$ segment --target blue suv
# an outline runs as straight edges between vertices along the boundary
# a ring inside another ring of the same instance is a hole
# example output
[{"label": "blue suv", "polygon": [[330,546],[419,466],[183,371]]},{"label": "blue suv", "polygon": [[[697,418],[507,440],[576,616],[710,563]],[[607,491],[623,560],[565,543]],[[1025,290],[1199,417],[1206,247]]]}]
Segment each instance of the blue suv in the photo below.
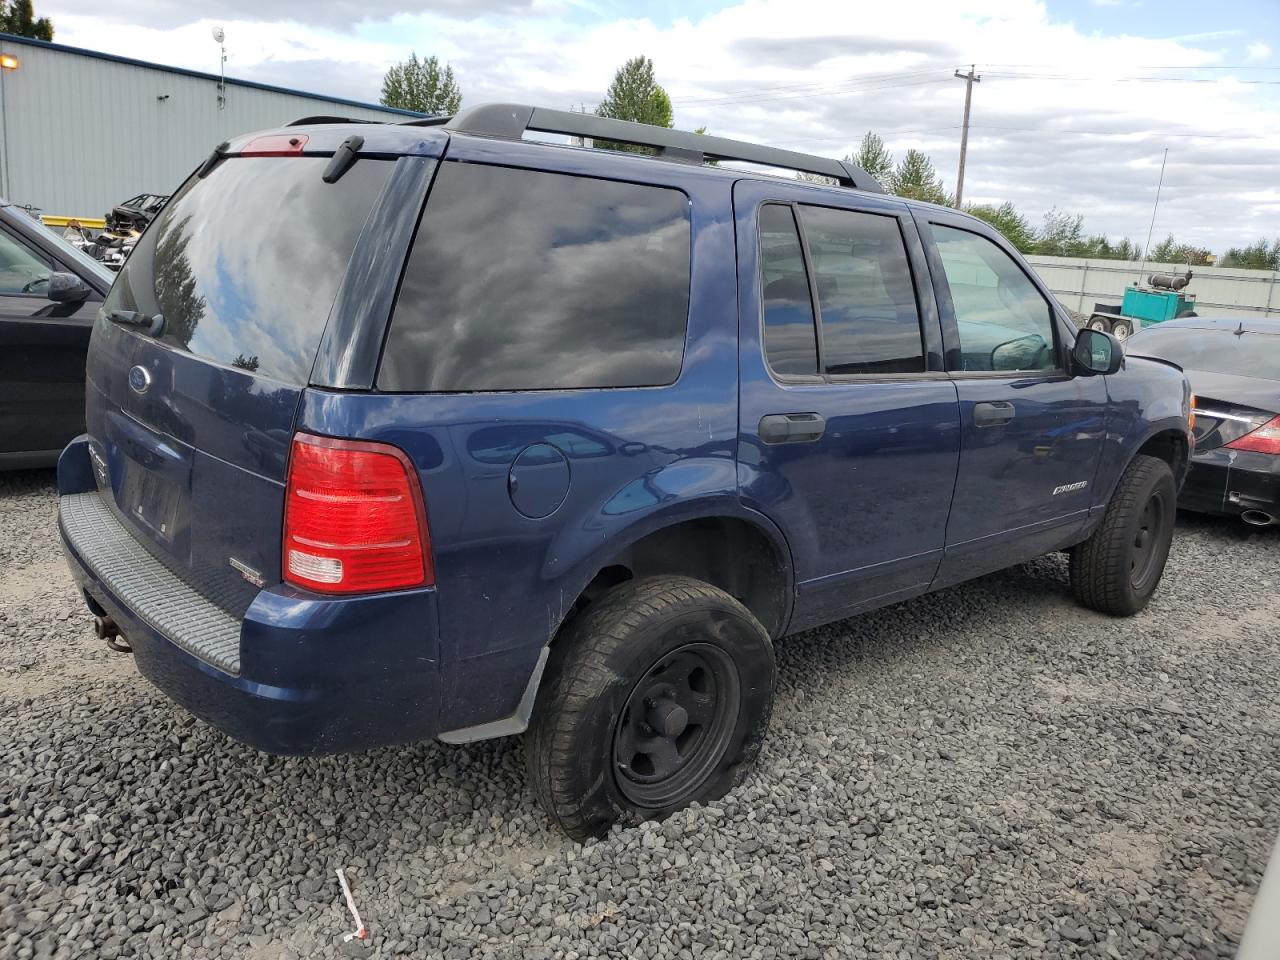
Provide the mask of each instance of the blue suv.
[{"label": "blue suv", "polygon": [[[437,121],[369,125],[319,118],[220,145],[163,208],[120,273],[94,327],[87,368],[87,430],[59,460],[60,535],[100,635],[134,654],[141,672],[188,710],[258,749],[287,754],[350,751],[432,737],[454,744],[523,732],[533,791],[556,823],[575,838],[598,834],[620,817],[656,816],[727,792],[757,757],[770,718],[778,638],[1064,549],[1082,603],[1112,616],[1141,611],[1159,582],[1172,536],[1175,500],[1192,446],[1190,388],[1176,365],[1124,356],[1109,334],[1074,328],[1045,287],[997,232],[957,211],[887,196],[863,170],[836,161],[717,138],[516,105],[489,105]],[[730,168],[732,160],[814,174],[819,183]]]}]

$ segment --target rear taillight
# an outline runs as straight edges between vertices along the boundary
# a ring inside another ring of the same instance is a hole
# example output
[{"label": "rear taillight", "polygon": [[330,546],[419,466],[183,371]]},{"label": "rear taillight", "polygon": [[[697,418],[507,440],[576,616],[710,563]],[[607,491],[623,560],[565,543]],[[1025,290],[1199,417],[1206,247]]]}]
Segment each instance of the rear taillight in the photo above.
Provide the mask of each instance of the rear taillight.
[{"label": "rear taillight", "polygon": [[1254,430],[1226,444],[1226,448],[1270,454],[1280,455],[1280,416],[1277,416]]},{"label": "rear taillight", "polygon": [[359,593],[385,591],[434,584],[434,576],[426,514],[416,472],[404,452],[391,445],[296,434],[292,444],[286,492],[283,545],[283,575],[286,582],[315,591],[330,593]]}]

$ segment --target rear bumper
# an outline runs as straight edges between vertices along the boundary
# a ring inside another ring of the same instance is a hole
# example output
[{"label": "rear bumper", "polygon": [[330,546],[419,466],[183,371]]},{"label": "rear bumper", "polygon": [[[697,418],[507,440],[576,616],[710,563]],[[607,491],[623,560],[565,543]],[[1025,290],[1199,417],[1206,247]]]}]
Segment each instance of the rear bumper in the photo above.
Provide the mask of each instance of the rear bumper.
[{"label": "rear bumper", "polygon": [[1197,450],[1191,459],[1188,476],[1179,498],[1179,507],[1193,511],[1230,516],[1238,516],[1248,510],[1259,510],[1280,519],[1280,456],[1217,448],[1210,450]]},{"label": "rear bumper", "polygon": [[[120,529],[104,521],[92,536],[93,524],[85,521],[86,497],[99,497],[82,486],[93,474],[67,459],[76,457],[74,440],[60,463],[60,534],[70,569],[90,603],[106,611],[132,646],[139,670],[168,696],[200,718],[259,750],[292,755],[344,752],[429,738],[439,731],[439,687],[436,594],[431,588],[357,598],[328,599],[281,585],[261,591],[238,622],[163,567],[149,570],[145,580],[128,576],[139,544],[120,541]],[[198,623],[218,634],[216,647],[200,647],[183,624]]]}]

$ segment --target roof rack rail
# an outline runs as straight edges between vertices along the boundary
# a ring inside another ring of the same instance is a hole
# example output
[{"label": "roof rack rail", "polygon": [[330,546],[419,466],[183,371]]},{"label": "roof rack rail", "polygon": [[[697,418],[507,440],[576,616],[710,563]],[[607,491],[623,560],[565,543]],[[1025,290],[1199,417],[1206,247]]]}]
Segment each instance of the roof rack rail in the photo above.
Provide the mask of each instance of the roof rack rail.
[{"label": "roof rack rail", "polygon": [[872,175],[854,164],[829,158],[708,135],[674,130],[645,124],[517,104],[496,103],[472,107],[453,116],[404,121],[404,125],[427,126],[443,125],[449,131],[517,140],[527,131],[586,137],[654,148],[665,159],[701,164],[710,159],[747,162],[830,177],[841,185],[869,192],[884,193],[884,189]]},{"label": "roof rack rail", "polygon": [[342,124],[369,124],[379,122],[370,120],[326,115],[316,115],[299,118],[285,125],[289,127],[307,125]]}]

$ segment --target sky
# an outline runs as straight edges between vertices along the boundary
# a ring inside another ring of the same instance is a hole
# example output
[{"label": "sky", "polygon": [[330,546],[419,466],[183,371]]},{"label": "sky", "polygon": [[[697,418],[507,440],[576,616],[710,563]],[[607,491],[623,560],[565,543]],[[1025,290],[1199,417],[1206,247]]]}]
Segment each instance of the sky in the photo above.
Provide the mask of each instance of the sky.
[{"label": "sky", "polygon": [[636,54],[648,55],[673,101],[676,126],[836,157],[852,152],[866,130],[876,131],[897,156],[913,146],[930,154],[949,191],[955,187],[965,84],[952,73],[973,63],[982,79],[974,88],[964,200],[982,203],[1012,202],[1036,224],[1050,208],[1084,215],[1087,232],[1146,241],[1164,148],[1169,154],[1154,232],[1215,250],[1280,235],[1280,0],[842,0],[654,0],[206,0],[198,6],[182,0],[37,0],[37,12],[53,18],[57,42],[216,73],[219,51],[209,32],[215,24],[226,29],[229,76],[376,102],[385,68],[413,53],[437,56],[453,65],[467,105],[498,100],[565,108],[598,104],[619,65]]}]

